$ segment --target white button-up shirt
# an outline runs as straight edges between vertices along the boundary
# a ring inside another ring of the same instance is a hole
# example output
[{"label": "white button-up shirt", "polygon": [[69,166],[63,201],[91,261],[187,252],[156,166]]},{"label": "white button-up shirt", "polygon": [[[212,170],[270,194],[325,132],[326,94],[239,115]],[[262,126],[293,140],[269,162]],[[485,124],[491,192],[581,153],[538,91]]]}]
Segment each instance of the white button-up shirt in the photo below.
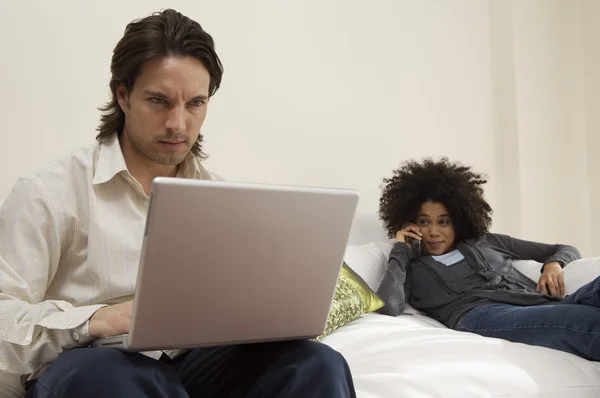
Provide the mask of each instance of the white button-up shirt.
[{"label": "white button-up shirt", "polygon": [[[72,152],[30,178],[20,178],[0,209],[0,372],[36,376],[65,349],[89,342],[87,321],[95,311],[104,306],[131,300],[134,292],[149,198],[141,186],[128,171],[116,134],[108,142]],[[198,158],[190,153],[179,168],[178,177],[202,179],[220,179],[203,167]],[[146,353],[156,358],[162,353]]]}]

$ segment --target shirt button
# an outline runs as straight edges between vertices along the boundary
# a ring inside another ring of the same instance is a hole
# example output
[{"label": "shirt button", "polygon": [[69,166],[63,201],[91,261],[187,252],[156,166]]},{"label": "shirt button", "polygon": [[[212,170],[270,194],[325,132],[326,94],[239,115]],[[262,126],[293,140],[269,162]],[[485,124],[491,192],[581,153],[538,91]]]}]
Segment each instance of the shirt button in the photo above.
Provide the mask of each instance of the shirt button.
[{"label": "shirt button", "polygon": [[26,337],[25,341],[27,342],[31,342],[32,338],[31,340],[31,337]]},{"label": "shirt button", "polygon": [[77,341],[79,341],[80,337],[78,333],[74,332],[73,334],[73,338]]},{"label": "shirt button", "polygon": [[149,201],[145,201],[144,204],[145,207],[148,207],[149,203]]}]

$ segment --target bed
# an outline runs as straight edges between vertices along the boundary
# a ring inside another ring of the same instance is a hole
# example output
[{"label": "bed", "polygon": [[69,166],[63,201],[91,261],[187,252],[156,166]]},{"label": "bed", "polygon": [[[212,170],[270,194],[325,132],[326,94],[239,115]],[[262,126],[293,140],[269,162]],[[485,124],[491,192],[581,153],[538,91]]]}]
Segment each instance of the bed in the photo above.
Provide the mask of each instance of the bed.
[{"label": "bed", "polygon": [[[587,361],[573,355],[545,348],[513,343],[504,340],[482,337],[474,334],[454,331],[409,307],[406,313],[395,318],[373,313],[367,314],[333,332],[322,341],[345,355],[353,374],[358,398],[388,398],[392,397],[433,398],[538,397],[551,398],[558,397],[584,398],[600,397],[600,363]],[[387,260],[387,253],[392,246],[375,214],[359,213],[354,222],[345,260],[371,286],[376,288]],[[568,293],[600,274],[600,258],[581,260],[565,268],[565,282]],[[539,276],[539,263],[523,261],[517,264],[518,268],[532,279]]]},{"label": "bed", "polygon": [[[450,330],[412,308],[408,308],[406,313],[395,318],[372,313],[366,314],[338,329],[322,341],[344,354],[351,368],[358,398],[389,398],[393,397],[414,398],[489,398],[493,397],[514,398],[534,397],[555,398],[588,398],[600,396],[600,364],[584,360],[572,355],[549,349],[518,344]],[[374,214],[360,212],[354,221],[345,260],[371,287],[376,285],[391,244]],[[574,267],[565,269],[565,282],[568,289],[574,289],[600,273],[600,259],[586,259],[579,268]],[[22,398],[24,394],[16,376],[0,373],[0,398]],[[539,265],[523,262],[519,268],[533,279],[539,274]],[[583,272],[568,272],[572,269]]]}]

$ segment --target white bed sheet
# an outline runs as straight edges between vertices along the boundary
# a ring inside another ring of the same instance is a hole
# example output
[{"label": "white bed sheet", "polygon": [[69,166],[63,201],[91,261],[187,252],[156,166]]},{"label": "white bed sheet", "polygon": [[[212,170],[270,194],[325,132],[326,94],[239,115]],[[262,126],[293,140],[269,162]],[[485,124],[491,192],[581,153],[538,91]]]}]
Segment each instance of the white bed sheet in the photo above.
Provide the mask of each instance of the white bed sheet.
[{"label": "white bed sheet", "polygon": [[585,398],[600,397],[600,363],[587,361],[573,355],[545,348],[513,343],[498,339],[484,338],[474,334],[454,331],[429,318],[419,315],[402,315],[396,318],[377,314],[368,314],[327,336],[323,341],[344,355],[352,369],[358,398],[390,398],[394,397],[413,398],[473,398],[504,397]]}]

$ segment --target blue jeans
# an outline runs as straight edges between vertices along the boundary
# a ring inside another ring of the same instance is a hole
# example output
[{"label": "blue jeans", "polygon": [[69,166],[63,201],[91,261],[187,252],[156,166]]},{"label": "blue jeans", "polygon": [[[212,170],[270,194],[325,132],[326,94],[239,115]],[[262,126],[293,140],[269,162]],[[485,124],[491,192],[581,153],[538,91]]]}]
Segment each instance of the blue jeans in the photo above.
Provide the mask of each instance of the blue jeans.
[{"label": "blue jeans", "polygon": [[515,342],[541,346],[568,352],[592,361],[600,361],[600,276],[556,304],[526,307],[502,304],[493,304],[481,306],[469,311],[459,322],[455,330],[471,332],[489,337],[493,337]]},{"label": "blue jeans", "polygon": [[172,398],[195,397],[302,397],[339,398],[356,397],[350,370],[343,356],[324,344],[303,340],[299,341],[269,343],[199,349],[195,349],[172,361],[155,360],[138,353],[127,353],[107,348],[78,348],[64,352],[27,390],[27,396],[39,398],[53,397],[120,398],[157,397]]}]

